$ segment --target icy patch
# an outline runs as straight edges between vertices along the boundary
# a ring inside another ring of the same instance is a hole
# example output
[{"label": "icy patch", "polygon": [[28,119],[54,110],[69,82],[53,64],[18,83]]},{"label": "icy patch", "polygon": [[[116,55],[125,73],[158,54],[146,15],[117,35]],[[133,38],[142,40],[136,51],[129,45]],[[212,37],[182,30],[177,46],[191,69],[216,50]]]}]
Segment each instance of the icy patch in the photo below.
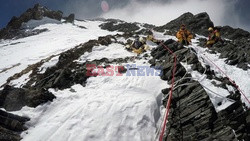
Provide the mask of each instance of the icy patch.
[{"label": "icy patch", "polygon": [[106,58],[110,59],[123,58],[128,57],[135,56],[135,53],[133,53],[126,51],[123,45],[117,43],[113,43],[108,46],[101,46],[103,45],[93,47],[92,52],[88,53],[90,52],[83,53],[85,54],[81,56],[78,62],[83,63],[87,61],[92,61],[96,59],[98,60],[99,59]]},{"label": "icy patch", "polygon": [[46,68],[50,68],[56,65],[59,60],[59,56],[54,56],[56,57],[51,58],[49,61],[44,63],[39,69],[39,73],[41,74],[46,73],[44,72],[48,69]]},{"label": "icy patch", "polygon": [[57,20],[46,17],[42,17],[44,18],[40,20],[33,20],[33,19],[27,22],[28,23],[23,23],[22,28],[28,29],[32,28],[30,29],[37,27],[41,25],[52,24],[61,24],[61,22]]},{"label": "icy patch", "polygon": [[127,41],[124,37],[120,37],[118,38],[117,39],[118,42],[126,43]]},{"label": "icy patch", "polygon": [[164,33],[153,31],[153,34],[156,39],[160,40],[164,40],[165,41],[171,39],[177,41],[177,38],[175,36],[169,35],[164,35]]},{"label": "icy patch", "polygon": [[10,84],[11,85],[15,87],[20,88],[27,83],[30,79],[29,77],[32,72],[31,70],[30,72],[23,75],[17,79],[11,81]]}]

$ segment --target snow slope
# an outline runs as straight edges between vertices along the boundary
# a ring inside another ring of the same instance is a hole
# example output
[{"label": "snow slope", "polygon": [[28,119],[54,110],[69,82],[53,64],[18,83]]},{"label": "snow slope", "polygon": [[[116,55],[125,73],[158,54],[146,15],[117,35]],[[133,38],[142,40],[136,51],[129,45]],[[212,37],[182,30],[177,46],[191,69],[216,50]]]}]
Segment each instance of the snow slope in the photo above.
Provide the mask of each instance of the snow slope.
[{"label": "snow slope", "polygon": [[[110,34],[115,34],[118,32],[110,32],[99,28],[99,25],[104,22],[98,21],[75,21],[76,27],[71,24],[63,24],[49,23],[40,25],[40,22],[34,20],[29,22],[24,26],[32,26],[39,25],[39,26],[34,29],[42,29],[47,28],[49,31],[41,33],[37,35],[32,36],[15,40],[5,40],[0,43],[0,86],[5,83],[8,78],[16,73],[20,72],[24,69],[29,65],[36,63],[52,55],[55,55],[74,47],[80,44],[88,41],[91,39],[96,39],[100,36],[104,36]],[[77,27],[79,26],[83,26],[87,28],[87,29]],[[46,18],[45,21],[49,21]],[[43,19],[41,22],[44,23]]]},{"label": "snow slope", "polygon": [[[165,88],[168,86],[166,81],[162,81],[159,76],[128,76],[124,74],[123,76],[104,76],[92,77],[88,79],[86,87],[82,87],[81,85],[75,85],[70,89],[66,89],[61,91],[57,91],[53,89],[49,90],[57,97],[52,103],[47,103],[36,108],[30,108],[26,107],[15,113],[20,115],[27,116],[32,115],[28,130],[22,134],[23,141],[52,141],[56,140],[65,141],[97,141],[101,140],[108,141],[145,141],[154,140],[157,128],[157,123],[160,117],[161,95],[161,89]],[[134,55],[136,54],[127,52],[121,45],[116,44],[112,44],[107,47],[102,46],[93,50],[93,52],[84,54],[86,60],[98,59],[100,53],[106,54],[114,59],[121,56],[125,57]],[[149,66],[146,60],[135,60],[136,65],[145,66]],[[112,48],[116,46],[119,50],[119,55],[117,51],[112,52],[107,48]]]}]

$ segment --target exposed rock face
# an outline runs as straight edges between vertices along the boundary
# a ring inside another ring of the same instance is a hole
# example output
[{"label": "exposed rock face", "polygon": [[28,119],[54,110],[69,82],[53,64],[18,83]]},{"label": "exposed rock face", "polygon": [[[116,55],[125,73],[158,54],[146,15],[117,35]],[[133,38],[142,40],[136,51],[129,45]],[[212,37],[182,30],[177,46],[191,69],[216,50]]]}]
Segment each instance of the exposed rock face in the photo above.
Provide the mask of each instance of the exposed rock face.
[{"label": "exposed rock face", "polygon": [[74,14],[70,14],[69,16],[65,18],[66,22],[70,23],[74,23],[75,17],[75,15]]},{"label": "exposed rock face", "polygon": [[52,19],[55,19],[60,21],[62,18],[62,14],[64,14],[60,11],[52,11],[38,4],[36,4],[33,8],[29,9],[18,18],[17,17],[13,17],[9,23],[8,22],[7,28],[18,29],[20,28],[23,22],[27,22],[32,19],[36,20],[40,20],[44,17],[48,17]]},{"label": "exposed rock face", "polygon": [[20,29],[23,23],[27,22],[32,19],[36,20],[40,20],[44,17],[48,17],[52,19],[55,19],[60,21],[62,18],[62,14],[64,14],[60,11],[52,11],[48,9],[45,7],[41,6],[38,4],[37,3],[34,7],[29,9],[19,17],[13,17],[5,28],[0,31],[0,39],[10,39],[15,37],[17,38],[29,36],[42,32],[47,30],[36,31],[29,33],[31,34],[26,33]]},{"label": "exposed rock face", "polygon": [[[237,102],[232,105],[224,110],[218,113],[217,114],[212,103],[208,95],[200,83],[191,79],[190,76],[191,76],[180,63],[177,63],[177,69],[175,77],[175,82],[177,82],[174,88],[171,107],[171,111],[169,117],[169,121],[167,125],[166,136],[166,140],[167,138],[172,141],[189,140],[228,140],[232,141],[243,140],[249,140],[250,136],[249,134],[250,130],[249,126],[247,123],[250,110],[245,111],[243,107],[244,107],[239,98],[234,98]],[[162,66],[163,72],[162,79],[171,82],[173,66],[173,56],[166,50],[161,45],[154,49],[151,54],[154,58],[149,62],[154,66]],[[176,42],[172,40],[167,40],[164,44],[174,51],[175,54],[177,55],[178,61],[185,62],[194,66],[198,64],[199,62],[198,58],[194,56],[192,52],[189,50],[180,46]],[[224,78],[217,78],[212,71],[209,71],[205,74],[213,76],[213,79],[220,80],[224,83],[228,84],[228,82],[224,81]],[[165,106],[169,93],[169,88],[162,90],[162,91],[166,98],[163,101]],[[204,68],[196,71],[203,73]],[[240,95],[238,92],[231,95]],[[202,68],[202,66],[197,65],[200,66],[194,68]],[[217,103],[218,105],[221,103]]]},{"label": "exposed rock face", "polygon": [[109,22],[100,25],[101,28],[105,30],[112,31],[127,32],[136,32],[134,31],[141,29],[135,24],[137,23],[126,23],[122,21],[112,19],[108,19],[110,20],[106,20]]},{"label": "exposed rock face", "polygon": [[5,141],[17,141],[21,140],[21,138],[19,134],[19,132],[23,131],[27,129],[24,125],[25,122],[29,120],[28,118],[16,116],[17,115],[10,114],[4,111],[0,110],[0,140]]},{"label": "exposed rock face", "polygon": [[209,27],[213,27],[214,25],[209,16],[207,13],[202,13],[195,15],[194,15],[191,13],[186,13],[176,19],[170,22],[165,25],[158,27],[155,28],[156,31],[160,31],[164,32],[165,29],[169,30],[171,31],[166,33],[170,34],[175,35],[176,33],[179,29],[181,25],[181,24],[185,24],[188,30],[189,30],[193,33],[194,33],[206,36],[208,35],[207,30]]},{"label": "exposed rock face", "polygon": [[[250,64],[250,39],[248,36],[250,33],[246,32],[249,33],[243,36],[241,33],[237,34],[241,38],[235,38],[234,40],[230,41],[224,41],[223,45],[221,42],[216,43],[212,48],[209,49],[213,52],[211,53],[220,53],[220,58],[224,58],[226,59],[225,62],[226,63],[230,65],[234,65],[244,70],[248,70],[250,68],[248,64]],[[204,47],[204,44],[205,46],[207,40],[205,39],[200,39],[200,46]],[[220,33],[224,34],[229,37],[231,35],[229,34],[227,35],[228,32],[223,33],[223,32]],[[233,36],[235,36],[234,34]]]},{"label": "exposed rock face", "polygon": [[[215,44],[213,48],[210,49],[214,51],[214,53],[221,53],[219,58],[226,58],[225,62],[229,64],[230,65],[238,65],[236,66],[245,70],[249,69],[250,67],[247,65],[250,64],[250,51],[249,53],[250,47],[250,33],[241,29],[235,29],[231,27],[227,26],[222,26],[224,27],[218,27],[220,30],[222,38],[224,39],[224,38],[232,40],[233,41],[225,41],[224,44],[220,43]],[[203,36],[208,36],[208,31],[206,30],[210,27],[214,27],[214,25],[209,16],[207,13],[202,13],[195,15],[194,15],[190,13],[185,13],[176,19],[170,22],[163,26],[157,27],[154,28],[154,30],[162,32],[165,32],[165,34],[175,35],[176,33],[179,29],[181,24],[185,24],[190,31],[194,34],[205,35]],[[201,47],[205,47],[206,41],[208,40],[204,39],[200,39],[200,45]],[[164,31],[167,30],[169,31]]]},{"label": "exposed rock face", "polygon": [[115,37],[110,36],[106,36],[104,37],[99,37],[98,40],[90,40],[90,41],[75,48],[67,51],[61,54],[58,62],[54,67],[48,68],[44,74],[40,74],[34,73],[31,80],[27,83],[27,87],[31,87],[31,83],[37,82],[34,87],[39,88],[56,88],[63,89],[68,88],[74,85],[75,84],[80,84],[84,86],[85,86],[86,80],[91,76],[87,76],[87,64],[94,64],[98,66],[98,65],[103,64],[103,63],[108,65],[113,62],[118,62],[120,63],[125,62],[129,60],[129,58],[123,59],[115,59],[111,61],[107,60],[109,59],[104,58],[100,60],[88,61],[82,64],[73,61],[78,59],[82,55],[86,52],[91,52],[93,47],[96,46],[101,45],[105,45],[107,46],[112,43],[111,39]]},{"label": "exposed rock face", "polygon": [[233,40],[239,40],[243,38],[245,38],[249,39],[250,37],[250,33],[242,29],[235,29],[229,26],[224,26],[222,27],[221,28],[221,33],[224,38],[227,38]]},{"label": "exposed rock face", "polygon": [[250,40],[245,39],[238,39],[231,42],[226,42],[223,44],[219,43],[215,44],[213,48],[210,49],[219,53],[221,53],[220,56],[220,58],[226,58],[225,63],[229,64],[230,65],[235,65],[238,67],[244,69],[242,70],[246,70],[250,68],[248,65],[249,63],[250,65]]},{"label": "exposed rock face", "polygon": [[52,101],[55,97],[54,95],[46,90],[41,88],[39,89],[35,89],[31,88],[27,89],[23,88],[15,88],[7,85],[1,92],[0,90],[0,107],[3,108],[4,108],[9,111],[14,111],[19,110],[24,106],[36,107],[37,106],[48,101]]}]

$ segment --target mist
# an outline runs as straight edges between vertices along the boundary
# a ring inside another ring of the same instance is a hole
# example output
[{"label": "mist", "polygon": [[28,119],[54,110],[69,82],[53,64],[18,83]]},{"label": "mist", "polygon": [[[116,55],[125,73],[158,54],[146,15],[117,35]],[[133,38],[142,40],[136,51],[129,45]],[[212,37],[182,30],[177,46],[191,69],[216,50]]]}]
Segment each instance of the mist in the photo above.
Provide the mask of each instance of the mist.
[{"label": "mist", "polygon": [[235,5],[238,0],[163,0],[147,1],[139,0],[141,1],[135,0],[130,0],[126,6],[117,8],[114,8],[109,11],[105,13],[101,14],[101,17],[108,18],[114,18],[124,20],[130,22],[136,22],[147,23],[157,25],[163,25],[173,20],[181,15],[186,12],[190,12],[196,14],[203,12],[207,12],[210,16],[211,20],[217,25],[229,25],[233,27],[249,28],[245,25],[240,23],[239,16],[235,10]]}]

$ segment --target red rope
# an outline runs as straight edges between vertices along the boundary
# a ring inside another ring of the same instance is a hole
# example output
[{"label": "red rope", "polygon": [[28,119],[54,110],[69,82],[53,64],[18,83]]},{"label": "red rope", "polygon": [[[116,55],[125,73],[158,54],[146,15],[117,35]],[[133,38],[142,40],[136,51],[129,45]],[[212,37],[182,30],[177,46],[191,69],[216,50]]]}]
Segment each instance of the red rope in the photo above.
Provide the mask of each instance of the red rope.
[{"label": "red rope", "polygon": [[168,120],[168,116],[169,114],[170,108],[172,97],[173,90],[175,77],[176,67],[176,62],[177,58],[176,56],[171,49],[170,49],[165,45],[162,43],[160,44],[163,45],[165,49],[169,51],[174,57],[174,66],[172,74],[172,78],[171,87],[170,93],[166,107],[165,118],[164,116],[164,121],[162,129],[160,136],[159,141],[163,141],[164,133],[166,128],[166,124]]},{"label": "red rope", "polygon": [[241,95],[245,96],[244,97],[248,102],[250,105],[250,100],[248,99],[244,93],[234,81],[230,78],[229,77],[221,68],[220,70],[220,67],[216,65],[213,61],[206,56],[204,55],[213,65],[217,67],[219,71],[223,73],[234,86],[240,91]]}]

